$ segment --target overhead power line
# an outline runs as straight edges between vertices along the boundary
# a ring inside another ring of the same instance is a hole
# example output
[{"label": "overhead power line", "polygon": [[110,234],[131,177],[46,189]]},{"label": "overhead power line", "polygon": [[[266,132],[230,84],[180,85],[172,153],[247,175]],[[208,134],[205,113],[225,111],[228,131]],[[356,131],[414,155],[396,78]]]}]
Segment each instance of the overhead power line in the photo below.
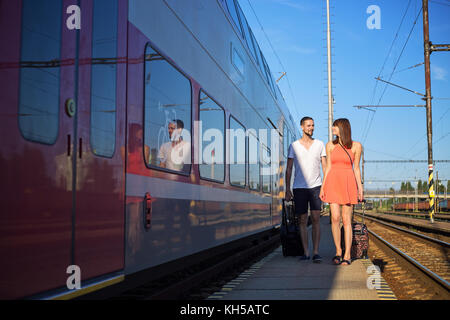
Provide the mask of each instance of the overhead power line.
[{"label": "overhead power line", "polygon": [[[395,64],[388,81],[390,81],[391,80],[394,73],[403,54],[407,44],[417,23],[418,19],[419,18],[422,11],[422,7],[421,7],[415,19],[407,38],[403,46],[399,56]],[[365,136],[362,142],[364,144],[370,129],[375,113],[375,111],[372,115],[367,131],[365,132]],[[387,89],[387,84],[386,84],[377,104],[381,104],[380,103]]]},{"label": "overhead power line", "polygon": [[[407,6],[402,18],[399,26],[389,49],[378,76],[379,78],[383,72],[383,71],[388,60],[392,50],[395,42],[398,38],[398,37],[400,30],[410,6],[411,2],[411,0],[410,0]],[[362,136],[361,141],[363,141],[363,137],[368,136],[364,133],[369,130],[367,129],[371,126],[367,124],[369,123],[373,122],[374,112],[369,122],[370,113],[368,116],[366,120],[365,128],[364,128]],[[372,94],[372,97],[368,104],[371,105],[373,104],[375,98],[376,90],[378,86],[378,81],[376,81],[375,84]],[[365,142],[365,137],[364,140]]]}]

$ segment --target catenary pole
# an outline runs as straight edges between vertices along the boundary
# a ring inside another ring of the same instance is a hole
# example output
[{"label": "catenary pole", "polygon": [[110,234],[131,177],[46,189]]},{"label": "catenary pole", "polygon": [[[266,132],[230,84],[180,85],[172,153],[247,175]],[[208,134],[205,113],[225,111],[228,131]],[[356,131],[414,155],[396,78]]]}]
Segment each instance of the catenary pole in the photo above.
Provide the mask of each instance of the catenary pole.
[{"label": "catenary pole", "polygon": [[426,94],[424,99],[426,102],[426,112],[427,134],[428,156],[428,179],[429,201],[429,208],[430,222],[433,223],[434,221],[435,206],[434,197],[435,196],[433,176],[433,163],[432,140],[432,111],[431,98],[432,100],[431,91],[430,64],[431,44],[429,37],[429,27],[428,4],[428,0],[422,0],[423,4],[423,26],[424,48],[425,76]]}]

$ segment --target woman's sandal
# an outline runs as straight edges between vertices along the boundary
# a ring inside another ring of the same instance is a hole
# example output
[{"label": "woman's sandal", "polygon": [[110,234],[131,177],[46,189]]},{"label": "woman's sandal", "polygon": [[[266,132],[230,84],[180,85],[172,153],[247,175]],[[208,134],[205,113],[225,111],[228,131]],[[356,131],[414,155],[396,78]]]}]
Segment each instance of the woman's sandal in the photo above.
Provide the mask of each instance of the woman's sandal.
[{"label": "woman's sandal", "polygon": [[332,260],[335,265],[337,265],[341,264],[342,260],[342,256],[338,256],[338,255],[334,257],[333,258]]},{"label": "woman's sandal", "polygon": [[346,263],[346,265],[351,265],[351,260],[347,260],[343,259],[341,262],[341,266],[343,263]]}]

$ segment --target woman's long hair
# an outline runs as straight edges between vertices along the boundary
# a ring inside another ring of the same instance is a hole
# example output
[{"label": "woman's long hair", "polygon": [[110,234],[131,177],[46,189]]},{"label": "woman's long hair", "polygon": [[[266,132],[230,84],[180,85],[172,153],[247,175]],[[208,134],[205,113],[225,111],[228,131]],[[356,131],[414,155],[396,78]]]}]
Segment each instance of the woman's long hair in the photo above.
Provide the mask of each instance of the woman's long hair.
[{"label": "woman's long hair", "polygon": [[341,142],[346,148],[351,149],[353,141],[352,142],[351,133],[351,126],[349,120],[345,118],[339,118],[341,119],[337,119],[333,122],[333,126],[338,127],[339,129],[339,135],[338,137],[337,135],[335,140],[333,140],[333,144],[335,144],[339,143],[339,138]]}]

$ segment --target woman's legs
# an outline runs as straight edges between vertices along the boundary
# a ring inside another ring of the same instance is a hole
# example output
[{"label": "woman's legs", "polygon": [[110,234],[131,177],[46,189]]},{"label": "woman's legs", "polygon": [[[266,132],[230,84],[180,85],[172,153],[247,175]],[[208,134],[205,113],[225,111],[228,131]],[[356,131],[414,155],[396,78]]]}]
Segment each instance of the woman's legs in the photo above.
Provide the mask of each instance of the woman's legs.
[{"label": "woman's legs", "polygon": [[332,230],[333,239],[335,244],[336,250],[336,256],[342,256],[341,240],[340,221],[340,204],[330,203]]},{"label": "woman's legs", "polygon": [[343,258],[345,260],[349,260],[350,262],[351,256],[352,234],[352,205],[343,205],[342,208],[342,219],[344,228],[345,240],[345,252]]}]

